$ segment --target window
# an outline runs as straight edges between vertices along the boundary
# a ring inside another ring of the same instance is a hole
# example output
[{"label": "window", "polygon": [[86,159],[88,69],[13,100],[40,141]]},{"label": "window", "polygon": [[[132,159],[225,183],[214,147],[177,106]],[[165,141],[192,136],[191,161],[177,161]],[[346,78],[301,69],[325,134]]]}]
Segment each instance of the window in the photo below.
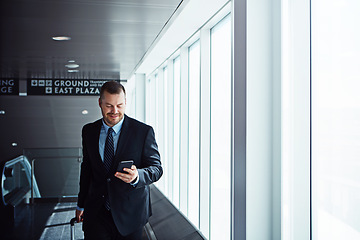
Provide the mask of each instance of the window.
[{"label": "window", "polygon": [[231,24],[230,17],[228,16],[211,29],[211,144],[211,183],[210,236],[211,239],[230,239],[230,208],[231,164]]},{"label": "window", "polygon": [[[231,31],[230,5],[204,26],[202,30],[196,33],[178,48],[164,63],[168,66],[164,68],[159,67],[152,74],[147,86],[147,105],[158,105],[157,109],[149,107],[149,111],[156,110],[148,115],[150,119],[154,119],[153,115],[158,116],[160,132],[164,132],[161,136],[164,148],[163,152],[164,184],[158,186],[169,199],[202,233],[207,239],[230,239],[231,194],[231,173],[230,169],[231,161]],[[152,86],[155,82],[159,100],[151,100]],[[164,105],[159,106],[160,98],[164,100]],[[164,124],[160,123],[163,115],[165,119]],[[164,87],[160,87],[162,78]],[[163,97],[161,93],[164,89]]]},{"label": "window", "polygon": [[360,207],[360,96],[359,92],[360,86],[359,76],[360,34],[358,30],[360,2],[356,0],[338,1],[312,0],[312,7],[312,142],[312,240],[360,239],[360,227],[359,223]]},{"label": "window", "polygon": [[173,79],[174,93],[173,98],[174,96],[174,122],[173,120],[174,128],[174,140],[173,151],[174,155],[173,160],[174,161],[173,168],[173,202],[175,206],[179,208],[179,204],[180,195],[179,197],[180,185],[180,177],[179,173],[180,169],[180,57],[178,57],[173,60]]},{"label": "window", "polygon": [[154,76],[149,78],[146,82],[146,91],[145,93],[147,101],[146,102],[146,122],[152,126],[153,126],[155,133],[157,133],[157,111],[158,107],[157,105],[158,101],[157,92],[157,88],[158,76],[156,73]]},{"label": "window", "polygon": [[188,169],[189,167],[188,176],[189,180],[188,195],[188,217],[192,222],[195,226],[199,228],[199,183],[200,185],[199,178],[200,164],[199,160],[200,154],[199,152],[200,148],[200,45],[198,40],[193,45],[189,47],[188,61],[189,71],[189,91],[189,133],[188,137],[189,151],[189,160]]},{"label": "window", "polygon": [[168,179],[172,177],[169,171],[170,164],[169,163],[170,159],[167,157],[169,153],[168,146],[169,148],[168,139],[169,139],[168,134],[168,99],[169,95],[167,89],[168,91],[168,74],[167,67],[163,67],[163,79],[164,88],[163,86],[164,97],[163,101],[164,121],[163,131],[164,131],[163,137],[164,137],[163,141],[164,143],[163,147],[164,147],[163,151],[163,155],[164,157],[162,162],[164,171],[164,188],[163,190],[165,195],[169,196],[169,182],[171,181]]},{"label": "window", "polygon": [[158,111],[159,107],[158,102],[159,104],[158,97],[158,74],[155,74],[155,77],[151,79],[150,86],[151,96],[151,114],[150,112],[151,123],[153,127],[156,134],[158,134]]},{"label": "window", "polygon": [[151,94],[151,80],[149,77],[146,81],[145,86],[145,93],[147,101],[145,103],[146,107],[145,112],[145,121],[149,124],[151,124],[151,108],[152,108],[151,104],[151,100],[153,96]]}]

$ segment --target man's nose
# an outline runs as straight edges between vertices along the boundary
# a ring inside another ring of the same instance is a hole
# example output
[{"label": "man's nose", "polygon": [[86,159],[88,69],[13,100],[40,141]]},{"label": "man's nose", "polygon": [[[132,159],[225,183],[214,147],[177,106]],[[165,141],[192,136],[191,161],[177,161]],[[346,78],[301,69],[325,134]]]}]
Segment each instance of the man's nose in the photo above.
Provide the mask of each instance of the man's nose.
[{"label": "man's nose", "polygon": [[111,107],[110,112],[111,113],[115,113],[116,112],[116,108],[115,107]]}]

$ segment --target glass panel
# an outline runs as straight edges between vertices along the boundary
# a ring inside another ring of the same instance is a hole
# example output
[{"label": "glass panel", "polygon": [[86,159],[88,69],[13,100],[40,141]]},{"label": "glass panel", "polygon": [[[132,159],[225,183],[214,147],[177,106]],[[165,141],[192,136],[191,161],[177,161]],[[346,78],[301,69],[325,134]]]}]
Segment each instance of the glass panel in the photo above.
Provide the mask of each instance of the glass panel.
[{"label": "glass panel", "polygon": [[360,210],[360,98],[359,92],[360,86],[359,78],[360,74],[359,60],[360,50],[360,34],[359,30],[360,14],[360,1],[356,0],[313,0],[311,21],[312,36],[312,165],[312,240],[360,239],[360,226],[359,222]]},{"label": "glass panel", "polygon": [[179,186],[180,182],[179,178],[180,156],[180,57],[175,58],[173,64],[173,68],[174,74],[173,72],[174,90],[174,146],[174,160],[173,185],[173,202],[175,206],[179,208],[179,190],[180,192]]},{"label": "glass panel", "polygon": [[211,192],[210,239],[230,239],[230,214],[231,210],[230,206],[231,200],[230,196],[231,176],[230,166],[231,162],[231,23],[229,16],[224,19],[211,30]]},{"label": "glass panel", "polygon": [[158,136],[158,109],[159,107],[158,102],[159,104],[158,97],[158,92],[157,94],[158,88],[158,74],[155,74],[155,78],[151,80],[151,95],[152,97],[150,98],[151,104],[151,114],[152,118],[151,122],[155,132]]},{"label": "glass panel", "polygon": [[189,94],[189,164],[189,169],[188,174],[189,178],[188,185],[189,183],[188,192],[188,217],[191,222],[199,229],[199,186],[200,182],[199,177],[199,159],[200,155],[199,151],[200,143],[200,47],[199,40],[189,48]]},{"label": "glass panel", "polygon": [[173,176],[169,173],[169,163],[168,165],[169,158],[167,157],[169,153],[168,152],[168,96],[168,76],[167,67],[163,67],[163,74],[164,82],[163,80],[164,86],[164,109],[163,107],[164,115],[164,124],[163,128],[164,132],[164,147],[163,152],[164,152],[163,156],[162,161],[164,172],[164,194],[169,197],[169,178]]},{"label": "glass panel", "polygon": [[147,123],[153,127],[156,134],[157,132],[157,85],[158,78],[157,73],[156,75],[150,78],[149,77],[147,88],[147,93],[146,91],[147,97],[145,98],[149,100],[145,101],[147,102],[148,111],[146,111],[147,113]]},{"label": "glass panel", "polygon": [[146,99],[145,103],[146,107],[145,111],[146,117],[145,115],[146,124],[147,122],[150,126],[151,124],[151,97],[152,99],[150,87],[151,78],[147,79],[145,89],[145,95]]},{"label": "glass panel", "polygon": [[34,176],[37,182],[41,197],[76,197],[79,190],[79,186],[80,168],[82,156],[82,152],[80,148],[59,148],[57,149],[25,149],[24,153],[28,158],[30,162],[33,162],[34,170]]},{"label": "glass panel", "polygon": [[80,163],[77,157],[69,158],[57,158],[45,157],[47,158],[36,159],[34,163],[34,175],[37,181],[40,193],[42,197],[62,197],[77,196],[79,192],[79,183]]}]

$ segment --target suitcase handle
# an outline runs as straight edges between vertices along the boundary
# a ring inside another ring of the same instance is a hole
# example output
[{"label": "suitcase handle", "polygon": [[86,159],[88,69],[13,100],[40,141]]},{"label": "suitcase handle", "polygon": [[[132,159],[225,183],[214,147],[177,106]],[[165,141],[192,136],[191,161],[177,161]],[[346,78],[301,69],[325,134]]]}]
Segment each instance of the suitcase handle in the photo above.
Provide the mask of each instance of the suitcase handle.
[{"label": "suitcase handle", "polygon": [[76,217],[72,218],[70,221],[70,225],[73,226],[74,226],[74,225],[77,221]]}]

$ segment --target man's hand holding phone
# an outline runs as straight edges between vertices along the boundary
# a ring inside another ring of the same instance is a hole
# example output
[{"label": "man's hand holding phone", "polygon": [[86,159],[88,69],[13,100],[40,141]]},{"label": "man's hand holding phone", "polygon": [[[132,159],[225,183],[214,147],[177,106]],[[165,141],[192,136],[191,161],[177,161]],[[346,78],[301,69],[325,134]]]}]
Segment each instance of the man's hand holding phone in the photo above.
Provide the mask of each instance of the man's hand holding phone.
[{"label": "man's hand holding phone", "polygon": [[129,160],[125,161],[121,161],[118,166],[117,171],[114,176],[120,179],[126,183],[130,183],[134,181],[138,177],[138,173],[137,169],[135,165],[133,165],[133,160]]}]

